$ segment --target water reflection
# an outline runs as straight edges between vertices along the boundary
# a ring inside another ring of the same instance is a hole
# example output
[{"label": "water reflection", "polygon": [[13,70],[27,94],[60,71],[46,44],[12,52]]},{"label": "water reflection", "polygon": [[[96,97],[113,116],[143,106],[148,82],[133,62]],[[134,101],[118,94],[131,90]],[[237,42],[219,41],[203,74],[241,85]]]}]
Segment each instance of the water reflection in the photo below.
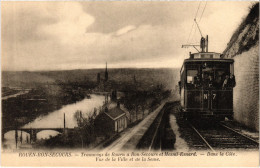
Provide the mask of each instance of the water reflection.
[{"label": "water reflection", "polygon": [[[13,129],[12,131],[10,131],[6,133],[5,132],[4,138],[5,138],[3,143],[3,147],[6,149],[16,149],[15,132]],[[22,131],[18,131],[17,134],[18,134],[17,139],[17,148],[19,149],[26,145],[29,145],[30,143],[30,137],[29,133]]]},{"label": "water reflection", "polygon": [[[104,96],[100,95],[93,95],[95,94],[91,95],[91,99],[86,98],[81,101],[76,103],[63,106],[60,110],[57,110],[52,112],[47,115],[41,116],[37,118],[33,121],[23,126],[23,128],[63,128],[64,120],[64,114],[65,112],[66,124],[66,128],[73,128],[77,126],[77,122],[75,117],[74,116],[75,112],[79,110],[81,111],[84,118],[88,118],[87,117],[92,115],[94,111],[94,108],[100,109],[103,104],[104,100]],[[29,140],[30,141],[30,134],[26,132],[22,131],[18,131],[17,146],[18,150],[20,148],[30,148],[30,142],[27,141]],[[15,149],[16,147],[15,136],[15,132],[14,130],[6,133],[5,132],[3,145],[5,149]],[[51,136],[55,136],[59,134],[59,132],[50,130],[45,130],[38,133],[37,134],[37,139],[47,139]]]},{"label": "water reflection", "polygon": [[75,112],[78,110],[82,111],[83,117],[87,117],[87,116],[92,114],[94,110],[94,108],[98,108],[102,106],[104,100],[104,96],[98,95],[91,95],[91,99],[87,99],[87,98],[79,102],[72,104],[63,106],[60,110],[55,111],[45,116],[41,116],[36,119],[32,122],[25,125],[23,128],[63,128],[64,117],[64,113],[65,113],[66,119],[66,128],[73,128],[77,126],[77,122],[74,116]]}]

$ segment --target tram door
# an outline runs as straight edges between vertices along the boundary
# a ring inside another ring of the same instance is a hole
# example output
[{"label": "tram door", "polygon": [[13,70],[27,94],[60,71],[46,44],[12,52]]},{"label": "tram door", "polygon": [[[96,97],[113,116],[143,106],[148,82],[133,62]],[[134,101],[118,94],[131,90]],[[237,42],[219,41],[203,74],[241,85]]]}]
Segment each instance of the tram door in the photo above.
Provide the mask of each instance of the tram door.
[{"label": "tram door", "polygon": [[211,107],[212,101],[212,96],[213,98],[212,92],[214,76],[214,72],[213,72],[212,68],[208,68],[208,67],[204,69],[202,69],[203,89],[204,87],[203,92],[203,109],[206,110],[210,110],[213,108]]}]

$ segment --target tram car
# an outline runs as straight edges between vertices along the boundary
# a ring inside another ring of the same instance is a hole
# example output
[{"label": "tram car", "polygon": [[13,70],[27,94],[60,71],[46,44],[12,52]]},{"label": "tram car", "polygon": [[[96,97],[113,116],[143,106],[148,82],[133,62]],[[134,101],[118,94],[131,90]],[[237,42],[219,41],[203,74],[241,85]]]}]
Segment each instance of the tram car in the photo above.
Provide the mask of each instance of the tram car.
[{"label": "tram car", "polygon": [[203,118],[213,118],[219,120],[224,120],[226,116],[227,118],[232,119],[233,117],[233,87],[235,86],[234,65],[234,59],[225,59],[221,58],[221,54],[212,52],[200,52],[191,54],[189,58],[184,60],[182,67],[180,71],[180,77],[181,79],[179,83],[181,103],[181,111],[183,115],[186,119]]}]

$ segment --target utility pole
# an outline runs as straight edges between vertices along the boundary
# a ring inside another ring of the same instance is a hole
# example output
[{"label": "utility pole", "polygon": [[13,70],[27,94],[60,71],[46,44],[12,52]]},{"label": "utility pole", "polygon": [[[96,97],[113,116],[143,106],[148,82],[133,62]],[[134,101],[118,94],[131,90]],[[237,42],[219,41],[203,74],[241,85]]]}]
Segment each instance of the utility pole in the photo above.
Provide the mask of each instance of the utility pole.
[{"label": "utility pole", "polygon": [[66,125],[65,116],[65,112],[64,114],[64,134],[65,132]]},{"label": "utility pole", "polygon": [[16,127],[15,132],[15,138],[16,148],[17,150],[18,137],[18,131]]},{"label": "utility pole", "polygon": [[17,120],[15,118],[15,138],[16,148],[17,150],[18,137],[18,132],[17,128],[18,130]]},{"label": "utility pole", "polygon": [[208,52],[208,35],[206,35],[206,52]]},{"label": "utility pole", "polygon": [[20,139],[21,145],[23,140],[22,133],[22,129],[21,132]]}]

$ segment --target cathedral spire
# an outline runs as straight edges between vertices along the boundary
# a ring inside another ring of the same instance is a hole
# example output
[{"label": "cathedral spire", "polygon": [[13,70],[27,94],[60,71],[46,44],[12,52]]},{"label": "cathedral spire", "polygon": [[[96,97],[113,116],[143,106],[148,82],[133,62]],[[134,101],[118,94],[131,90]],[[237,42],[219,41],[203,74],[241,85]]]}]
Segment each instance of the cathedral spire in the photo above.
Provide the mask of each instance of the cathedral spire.
[{"label": "cathedral spire", "polygon": [[105,81],[108,81],[108,76],[107,65],[107,61],[106,63],[105,76]]}]

